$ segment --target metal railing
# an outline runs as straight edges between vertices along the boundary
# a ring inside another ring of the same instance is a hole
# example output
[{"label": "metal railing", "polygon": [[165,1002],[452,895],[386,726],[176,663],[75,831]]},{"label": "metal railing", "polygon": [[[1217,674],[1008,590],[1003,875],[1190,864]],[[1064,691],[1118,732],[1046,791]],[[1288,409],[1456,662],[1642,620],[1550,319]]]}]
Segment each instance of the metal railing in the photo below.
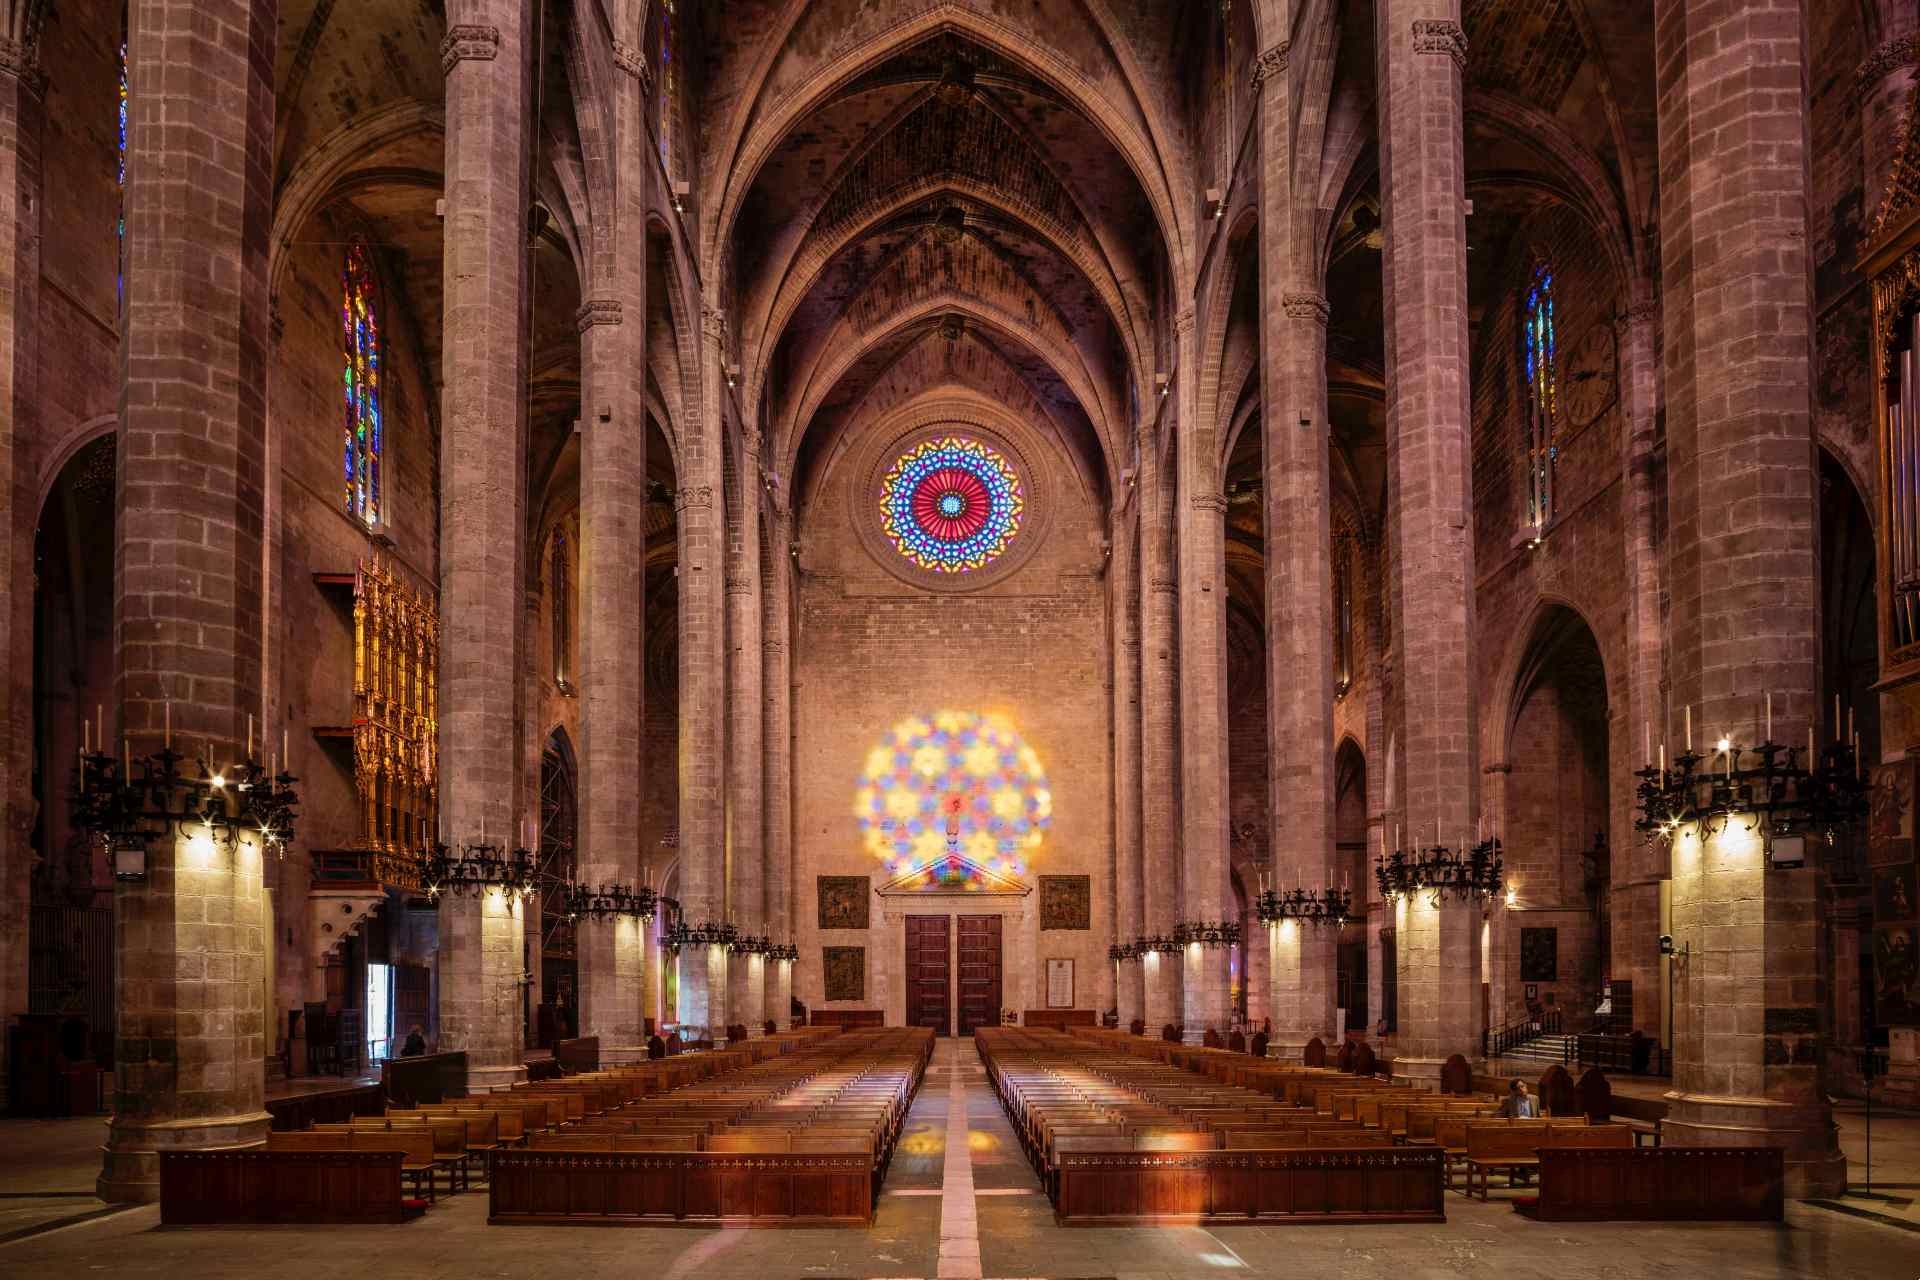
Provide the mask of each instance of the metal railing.
[{"label": "metal railing", "polygon": [[1483,1055],[1490,1058],[1502,1057],[1509,1051],[1544,1035],[1561,1035],[1563,1023],[1561,1010],[1545,1010],[1539,1020],[1528,1016],[1498,1029],[1491,1029],[1483,1034]]}]

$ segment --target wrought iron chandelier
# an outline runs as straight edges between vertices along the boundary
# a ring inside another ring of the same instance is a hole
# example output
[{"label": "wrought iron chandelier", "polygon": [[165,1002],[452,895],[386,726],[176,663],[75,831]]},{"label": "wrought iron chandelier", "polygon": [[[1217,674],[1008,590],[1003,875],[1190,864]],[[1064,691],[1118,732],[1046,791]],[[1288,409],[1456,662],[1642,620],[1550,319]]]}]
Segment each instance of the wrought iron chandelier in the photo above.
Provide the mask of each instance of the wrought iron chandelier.
[{"label": "wrought iron chandelier", "polygon": [[530,897],[538,882],[537,864],[532,852],[524,848],[510,850],[483,840],[462,845],[457,853],[444,844],[436,844],[426,856],[423,877],[430,898],[437,899],[442,893],[458,897],[479,896],[496,889],[511,897]]},{"label": "wrought iron chandelier", "polygon": [[1394,900],[1425,893],[1435,905],[1450,898],[1460,901],[1487,900],[1499,894],[1504,886],[1503,847],[1498,837],[1491,837],[1459,851],[1441,844],[1405,851],[1397,849],[1376,859],[1375,871],[1377,886],[1383,899]]},{"label": "wrought iron chandelier", "polygon": [[146,842],[169,835],[201,834],[230,845],[242,832],[256,833],[267,846],[284,847],[294,836],[299,798],[293,774],[263,765],[250,754],[241,763],[217,768],[209,756],[192,760],[172,749],[170,732],[167,745],[156,753],[135,758],[126,745],[120,756],[82,750],[73,809],[75,825],[106,844],[113,853],[116,879],[133,880],[146,876]]},{"label": "wrought iron chandelier", "polygon": [[1208,948],[1237,946],[1241,939],[1241,925],[1235,921],[1194,921],[1176,924],[1172,939],[1178,948],[1196,943]]},{"label": "wrought iron chandelier", "polygon": [[1747,831],[1759,831],[1775,866],[1796,866],[1803,859],[1806,839],[1815,835],[1828,844],[1869,815],[1871,784],[1866,781],[1857,742],[1836,742],[1816,752],[1809,732],[1808,767],[1801,767],[1798,750],[1769,740],[1751,749],[1723,737],[1710,754],[1697,754],[1689,748],[1671,762],[1649,763],[1639,772],[1637,827],[1649,842],[1671,839],[1684,828],[1695,829],[1703,840],[1712,839],[1738,820]]},{"label": "wrought iron chandelier", "polygon": [[1292,921],[1318,926],[1325,924],[1339,927],[1353,919],[1351,909],[1352,899],[1350,890],[1329,887],[1317,894],[1302,887],[1283,893],[1267,888],[1256,898],[1256,914],[1261,921],[1271,924]]},{"label": "wrought iron chandelier", "polygon": [[650,886],[642,885],[636,889],[616,882],[593,890],[582,884],[570,884],[565,888],[567,913],[572,917],[608,921],[623,917],[646,921],[652,920],[658,908],[658,896]]}]

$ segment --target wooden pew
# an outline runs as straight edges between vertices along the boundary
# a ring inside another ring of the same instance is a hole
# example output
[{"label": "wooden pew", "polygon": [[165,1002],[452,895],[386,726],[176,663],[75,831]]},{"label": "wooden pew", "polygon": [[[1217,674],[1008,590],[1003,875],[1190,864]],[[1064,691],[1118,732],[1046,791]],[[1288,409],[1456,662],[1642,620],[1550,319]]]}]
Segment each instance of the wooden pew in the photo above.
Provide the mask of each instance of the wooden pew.
[{"label": "wooden pew", "polygon": [[398,1152],[401,1158],[397,1167],[401,1175],[413,1179],[417,1193],[423,1183],[430,1203],[437,1197],[433,1173],[437,1166],[432,1133],[424,1130],[358,1130],[343,1128],[325,1128],[285,1133],[269,1132],[264,1150],[271,1152]]},{"label": "wooden pew", "polygon": [[1538,1152],[1553,1147],[1631,1148],[1634,1144],[1631,1131],[1622,1126],[1553,1122],[1543,1131],[1526,1126],[1525,1122],[1498,1121],[1468,1125],[1466,1131],[1465,1170],[1465,1193],[1471,1198],[1477,1182],[1482,1200],[1489,1199],[1490,1175],[1494,1169],[1505,1170],[1511,1182],[1517,1171],[1534,1169],[1539,1164]]},{"label": "wooden pew", "polygon": [[338,1149],[298,1150],[259,1148],[160,1152],[160,1219],[163,1226],[276,1223],[399,1223],[421,1212],[422,1204],[402,1197],[403,1152],[398,1150]]},{"label": "wooden pew", "polygon": [[1784,1149],[1778,1148],[1662,1147],[1656,1148],[1542,1148],[1539,1195],[1515,1201],[1516,1211],[1543,1221],[1661,1220],[1668,1221],[1782,1221],[1784,1212]]}]

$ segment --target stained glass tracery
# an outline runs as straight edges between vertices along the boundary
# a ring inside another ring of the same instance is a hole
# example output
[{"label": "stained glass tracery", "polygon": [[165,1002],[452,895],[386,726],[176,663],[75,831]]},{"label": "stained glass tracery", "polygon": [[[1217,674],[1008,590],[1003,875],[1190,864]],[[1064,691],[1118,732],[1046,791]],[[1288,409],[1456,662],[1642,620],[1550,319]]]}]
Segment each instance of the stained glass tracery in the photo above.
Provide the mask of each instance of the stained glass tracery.
[{"label": "stained glass tracery", "polygon": [[128,44],[124,35],[119,50],[118,77],[119,85],[117,173],[117,184],[119,192],[119,207],[117,219],[117,258],[116,283],[117,297],[124,298],[125,268],[125,233],[126,223],[125,200],[128,135],[129,77]]},{"label": "stained glass tracery", "polygon": [[374,273],[364,246],[356,243],[348,249],[342,271],[342,302],[344,443],[343,456],[344,502],[349,513],[372,527],[382,519],[382,458],[383,442],[381,348]]},{"label": "stained glass tracery", "polygon": [[677,97],[677,62],[675,44],[677,21],[677,0],[663,0],[661,13],[659,127],[659,138],[662,164],[670,177],[673,171],[672,137]]},{"label": "stained glass tracery", "polygon": [[855,807],[868,851],[895,872],[903,872],[957,855],[991,872],[1018,876],[1040,847],[1052,816],[1052,799],[1042,762],[1004,715],[942,710],[908,717],[892,728],[869,752],[857,791]]},{"label": "stained glass tracery", "polygon": [[901,555],[923,570],[942,573],[961,573],[983,568],[1001,555],[1018,534],[1026,503],[1020,478],[1005,455],[978,440],[962,436],[946,436],[921,442],[901,456],[881,481],[880,510],[884,533]]},{"label": "stained glass tracery", "polygon": [[1535,269],[1522,306],[1523,356],[1529,416],[1528,441],[1528,522],[1537,529],[1548,523],[1553,513],[1558,417],[1557,355],[1555,338],[1552,269],[1544,264]]}]

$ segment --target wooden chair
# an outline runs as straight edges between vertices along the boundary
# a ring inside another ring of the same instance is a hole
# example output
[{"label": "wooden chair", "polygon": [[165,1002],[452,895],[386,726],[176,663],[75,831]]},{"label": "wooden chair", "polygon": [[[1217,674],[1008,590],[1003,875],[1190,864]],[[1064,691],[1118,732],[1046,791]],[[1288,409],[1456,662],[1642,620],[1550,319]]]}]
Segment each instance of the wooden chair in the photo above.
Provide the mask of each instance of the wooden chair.
[{"label": "wooden chair", "polygon": [[1577,1083],[1578,1110],[1590,1124],[1607,1123],[1611,1119],[1612,1097],[1610,1084],[1597,1066],[1588,1068]]}]

